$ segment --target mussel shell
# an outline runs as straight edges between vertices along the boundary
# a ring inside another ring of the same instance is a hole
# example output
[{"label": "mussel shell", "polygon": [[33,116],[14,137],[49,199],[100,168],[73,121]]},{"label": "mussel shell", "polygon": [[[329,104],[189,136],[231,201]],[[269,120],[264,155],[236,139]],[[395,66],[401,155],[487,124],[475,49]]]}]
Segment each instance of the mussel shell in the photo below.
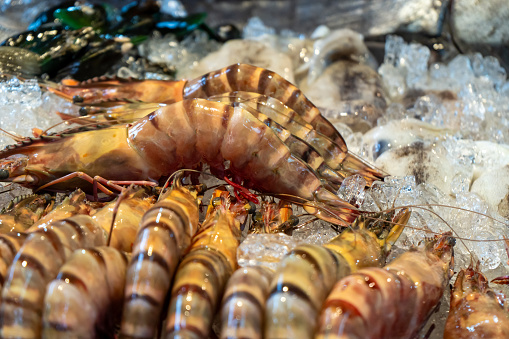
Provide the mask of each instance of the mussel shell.
[{"label": "mussel shell", "polygon": [[27,77],[37,76],[37,75],[41,74],[40,57],[37,53],[25,49],[14,47],[0,46],[0,73],[16,75],[21,75]]}]

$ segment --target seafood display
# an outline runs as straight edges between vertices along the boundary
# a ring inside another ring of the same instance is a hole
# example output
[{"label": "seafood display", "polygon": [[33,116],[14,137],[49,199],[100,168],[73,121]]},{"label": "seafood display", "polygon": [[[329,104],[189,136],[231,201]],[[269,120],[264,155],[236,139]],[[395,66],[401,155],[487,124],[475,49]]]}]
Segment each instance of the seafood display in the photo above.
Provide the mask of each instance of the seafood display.
[{"label": "seafood display", "polygon": [[[458,54],[458,47],[440,26],[434,39],[417,35],[366,37],[347,28],[333,30],[321,25],[311,34],[275,30],[254,17],[240,29],[230,23],[212,27],[206,13],[188,14],[180,1],[136,1],[120,8],[103,2],[54,2],[38,15],[26,16],[27,26],[14,31],[0,26],[0,106],[0,146],[7,137],[14,140],[0,151],[0,337],[5,338],[407,338],[506,337],[508,314],[504,307],[509,261],[508,204],[509,130],[509,85],[503,60],[477,54]],[[375,44],[384,42],[384,58]]]}]

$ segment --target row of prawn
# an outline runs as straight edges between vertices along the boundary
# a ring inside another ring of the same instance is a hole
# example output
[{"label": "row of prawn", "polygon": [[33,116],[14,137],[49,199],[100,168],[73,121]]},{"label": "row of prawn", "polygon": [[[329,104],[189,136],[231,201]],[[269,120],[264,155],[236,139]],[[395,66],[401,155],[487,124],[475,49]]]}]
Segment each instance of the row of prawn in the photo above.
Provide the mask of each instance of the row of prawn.
[{"label": "row of prawn", "polygon": [[[429,240],[425,248],[405,253],[384,268],[385,258],[410,216],[409,210],[358,217],[351,227],[323,246],[305,244],[296,248],[284,258],[275,272],[262,266],[237,269],[236,250],[240,240],[240,228],[246,219],[250,206],[243,198],[237,199],[224,189],[215,190],[205,219],[200,228],[199,219],[200,192],[194,186],[170,189],[154,206],[138,193],[126,198],[120,205],[118,217],[139,225],[136,237],[127,235],[133,226],[124,225],[113,233],[112,246],[107,248],[107,233],[115,203],[110,203],[95,214],[96,218],[78,212],[83,204],[67,202],[37,222],[24,233],[5,233],[0,236],[0,251],[6,271],[0,308],[1,338],[75,338],[113,337],[116,325],[120,323],[120,337],[129,338],[177,337],[204,338],[209,337],[217,308],[221,314],[220,338],[408,338],[416,334],[440,299],[452,273],[452,248],[455,240],[448,234]],[[490,309],[488,305],[498,305],[498,300],[477,271],[471,268],[459,274],[451,306],[451,312],[446,337],[470,337],[472,326],[478,324],[473,333],[492,333],[493,337],[507,335],[509,318],[503,309]],[[472,293],[480,295],[473,301],[481,311],[466,315],[465,302],[472,302]],[[289,215],[280,215],[279,226],[291,219]],[[269,224],[270,215],[263,224],[268,228],[279,229]],[[498,324],[485,320],[498,315]],[[75,202],[83,195],[78,193],[70,199]],[[125,217],[134,210],[139,217]]]},{"label": "row of prawn", "polygon": [[[98,105],[90,109],[89,116],[72,121],[94,124],[93,128],[72,129],[60,134],[48,135],[44,133],[33,139],[19,138],[20,143],[0,151],[0,180],[18,183],[29,188],[67,190],[83,184],[71,179],[101,177],[113,181],[140,183],[146,179],[160,182],[179,169],[197,167],[206,162],[212,173],[221,179],[226,176],[246,187],[265,192],[309,201],[307,209],[315,209],[320,217],[344,225],[352,222],[358,212],[355,207],[339,198],[335,193],[345,177],[355,173],[365,176],[368,187],[374,180],[384,178],[383,174],[349,152],[342,137],[300,90],[273,72],[252,66],[239,64],[230,66],[189,81],[141,81],[110,79],[79,83],[68,81],[61,85],[47,85],[51,90],[68,99]],[[102,184],[96,186],[108,195],[112,192]],[[96,126],[104,122],[110,123],[108,128]],[[125,104],[120,106],[108,107],[113,104]],[[143,102],[128,103],[137,99]]]}]

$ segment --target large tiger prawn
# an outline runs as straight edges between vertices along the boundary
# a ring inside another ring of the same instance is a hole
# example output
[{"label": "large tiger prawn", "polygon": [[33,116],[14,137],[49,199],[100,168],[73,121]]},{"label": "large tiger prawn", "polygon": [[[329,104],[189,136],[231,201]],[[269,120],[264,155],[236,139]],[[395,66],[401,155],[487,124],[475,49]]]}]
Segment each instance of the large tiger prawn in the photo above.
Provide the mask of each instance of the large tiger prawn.
[{"label": "large tiger prawn", "polygon": [[343,201],[328,189],[308,164],[296,157],[271,129],[243,108],[201,99],[189,99],[159,109],[131,124],[58,136],[42,136],[26,145],[9,147],[1,152],[0,173],[1,180],[15,182],[27,187],[36,188],[57,180],[53,188],[65,189],[73,183],[57,179],[76,172],[83,172],[92,177],[97,176],[122,181],[157,181],[182,168],[193,168],[204,162],[209,165],[212,173],[221,178],[231,174],[237,182],[243,180],[244,186],[275,194],[293,196],[313,202],[314,207],[325,206],[322,210],[332,211],[325,216],[324,212],[317,212],[321,216],[337,223],[352,222],[358,213],[354,207]]}]

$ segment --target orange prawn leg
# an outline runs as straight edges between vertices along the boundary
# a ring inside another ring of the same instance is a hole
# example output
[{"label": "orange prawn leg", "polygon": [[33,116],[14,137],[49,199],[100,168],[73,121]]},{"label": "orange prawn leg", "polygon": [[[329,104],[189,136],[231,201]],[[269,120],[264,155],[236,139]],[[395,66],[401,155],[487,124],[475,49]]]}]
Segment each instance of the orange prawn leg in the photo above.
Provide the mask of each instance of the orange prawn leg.
[{"label": "orange prawn leg", "polygon": [[449,233],[429,243],[426,250],[415,250],[404,253],[382,269],[376,268],[367,268],[360,270],[355,275],[339,280],[326,300],[318,322],[318,331],[314,338],[407,338],[415,336],[440,299],[452,273],[452,250],[454,242]]},{"label": "orange prawn leg", "polygon": [[61,266],[75,249],[104,245],[106,241],[106,233],[89,216],[79,215],[51,223],[48,227],[35,231],[29,235],[18,252],[8,271],[8,278],[2,289],[2,302],[0,306],[0,319],[2,319],[0,330],[0,337],[5,338],[17,337],[28,338],[40,338],[42,322],[43,303],[46,287],[50,280],[55,278]]},{"label": "orange prawn leg", "polygon": [[185,337],[190,338],[207,338],[210,332],[213,319],[226,283],[237,266],[236,253],[240,237],[240,223],[235,219],[235,214],[231,212],[228,201],[224,201],[222,206],[218,207],[204,222],[201,229],[194,237],[189,251],[183,258],[176,273],[172,290],[167,320],[163,338]]},{"label": "orange prawn leg", "polygon": [[120,330],[120,338],[153,338],[157,331],[165,298],[170,288],[170,284],[183,251],[189,247],[192,237],[198,229],[198,202],[197,191],[186,187],[169,190],[151,209],[144,214],[133,248],[133,254],[128,266],[127,272],[124,307]]},{"label": "orange prawn leg", "polygon": [[394,225],[392,221],[380,224],[390,236],[381,235],[379,239],[369,228],[378,224],[376,218],[365,219],[360,216],[352,226],[352,230],[348,229],[328,243],[323,246],[313,245],[305,245],[297,247],[284,258],[272,280],[265,310],[265,338],[311,338],[314,333],[322,303],[337,280],[363,267],[376,266],[382,266],[385,260],[388,247],[396,240],[400,232],[410,217],[410,212],[406,210],[402,214],[397,216],[394,221],[400,225]]},{"label": "orange prawn leg", "polygon": [[114,336],[115,327],[119,320],[125,282],[125,275],[128,258],[125,254],[111,247],[97,247],[88,249],[75,251],[60,269],[58,274],[54,280],[48,284],[44,301],[43,325],[42,338],[55,339],[62,338],[110,338]]},{"label": "orange prawn leg", "polygon": [[496,292],[491,289],[485,276],[471,265],[469,268],[461,270],[458,274],[451,295],[451,301],[449,313],[446,323],[444,334],[444,339],[491,338],[496,339],[509,338],[509,314],[504,308],[504,296]]}]

